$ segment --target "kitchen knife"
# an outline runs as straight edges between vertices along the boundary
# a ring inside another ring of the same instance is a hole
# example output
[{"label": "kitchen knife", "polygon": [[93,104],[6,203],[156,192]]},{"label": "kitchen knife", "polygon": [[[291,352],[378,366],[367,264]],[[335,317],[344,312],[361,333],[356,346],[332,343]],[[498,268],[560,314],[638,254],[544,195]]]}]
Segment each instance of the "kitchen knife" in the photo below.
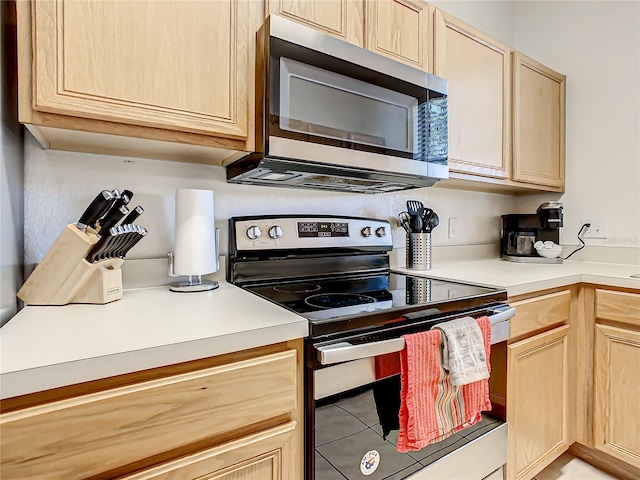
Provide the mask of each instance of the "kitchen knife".
[{"label": "kitchen knife", "polygon": [[120,226],[116,227],[112,227],[116,229],[116,235],[106,244],[102,251],[98,256],[98,260],[103,260],[107,258],[112,258],[115,256],[114,254],[118,247],[123,241],[124,237],[128,231],[124,226]]},{"label": "kitchen knife", "polygon": [[113,248],[109,256],[110,258],[123,257],[123,252],[127,251],[127,246],[136,238],[139,236],[139,230],[143,228],[141,226],[128,224],[117,227],[123,230],[123,234],[117,243]]},{"label": "kitchen knife", "polygon": [[85,232],[88,225],[93,227],[97,221],[109,208],[114,197],[113,192],[106,190],[104,190],[98,194],[89,205],[76,223],[77,228]]},{"label": "kitchen knife", "polygon": [[88,255],[84,258],[88,261],[92,263],[96,262],[98,258],[113,237],[117,236],[117,229],[112,227],[107,233],[102,235],[96,244],[94,244]]},{"label": "kitchen knife", "polygon": [[[106,228],[106,229],[110,228],[116,224],[128,211],[123,214],[119,214],[122,206],[126,206],[130,201],[133,194],[134,193],[128,190],[124,190],[121,194],[116,190],[113,190],[114,193],[118,194],[117,198],[112,204],[110,208],[106,214],[101,218],[99,224],[101,229]],[[113,223],[113,216],[117,216],[117,220]]]},{"label": "kitchen knife", "polygon": [[108,231],[118,223],[123,217],[129,213],[129,209],[124,205],[120,205],[117,209],[112,208],[107,214],[100,222],[100,226],[99,233],[104,231]]},{"label": "kitchen knife", "polygon": [[123,220],[121,225],[132,224],[144,211],[143,207],[139,206],[136,206],[129,214]]},{"label": "kitchen knife", "polygon": [[143,227],[138,227],[141,229],[137,232],[137,235],[133,238],[131,242],[127,243],[125,247],[120,251],[118,257],[125,258],[127,253],[143,238],[147,235],[148,231]]}]

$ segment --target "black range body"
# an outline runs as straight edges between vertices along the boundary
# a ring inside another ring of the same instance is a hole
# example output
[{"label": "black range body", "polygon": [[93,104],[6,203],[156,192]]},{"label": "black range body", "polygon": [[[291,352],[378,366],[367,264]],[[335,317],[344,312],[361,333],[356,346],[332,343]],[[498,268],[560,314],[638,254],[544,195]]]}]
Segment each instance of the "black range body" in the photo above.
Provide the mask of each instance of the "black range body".
[{"label": "black range body", "polygon": [[[368,218],[323,215],[235,216],[229,220],[228,278],[230,282],[309,319],[309,335],[305,340],[305,467],[307,480],[321,480],[333,478],[407,478],[413,473],[430,468],[445,468],[438,462],[450,449],[452,440],[461,447],[484,435],[483,440],[494,453],[486,456],[486,465],[472,465],[479,480],[493,473],[506,462],[506,422],[490,416],[463,434],[454,434],[454,439],[407,454],[396,452],[396,435],[393,410],[389,415],[388,406],[397,404],[400,382],[397,372],[377,372],[374,367],[386,355],[404,349],[403,335],[427,330],[437,323],[464,316],[489,316],[492,324],[492,344],[508,339],[508,320],[515,311],[505,303],[508,295],[504,289],[404,274],[391,270],[388,252],[393,248],[389,221]],[[375,472],[365,472],[369,452],[376,452],[371,461],[380,460]]]}]

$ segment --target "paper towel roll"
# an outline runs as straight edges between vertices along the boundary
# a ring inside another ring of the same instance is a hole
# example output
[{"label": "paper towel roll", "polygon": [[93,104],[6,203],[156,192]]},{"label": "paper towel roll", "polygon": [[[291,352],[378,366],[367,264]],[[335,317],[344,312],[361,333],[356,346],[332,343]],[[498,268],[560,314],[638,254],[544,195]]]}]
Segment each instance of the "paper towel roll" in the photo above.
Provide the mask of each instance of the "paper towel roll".
[{"label": "paper towel roll", "polygon": [[187,189],[176,189],[175,230],[174,272],[179,275],[203,275],[218,271],[218,254],[215,243],[214,205],[213,192],[209,190]]}]

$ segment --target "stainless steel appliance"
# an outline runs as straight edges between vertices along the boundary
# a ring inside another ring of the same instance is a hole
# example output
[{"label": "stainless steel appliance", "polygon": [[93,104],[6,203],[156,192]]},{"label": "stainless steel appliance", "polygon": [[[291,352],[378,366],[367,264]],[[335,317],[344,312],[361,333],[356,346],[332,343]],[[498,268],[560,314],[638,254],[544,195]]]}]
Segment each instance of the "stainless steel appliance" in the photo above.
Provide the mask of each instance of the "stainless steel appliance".
[{"label": "stainless steel appliance", "polygon": [[504,289],[412,276],[394,272],[390,269],[388,252],[392,247],[390,223],[386,221],[365,218],[310,215],[306,216],[263,216],[230,218],[228,281],[309,319],[310,335],[305,341],[306,480],[318,480],[363,478],[360,467],[366,453],[376,451],[380,462],[370,478],[447,478],[482,479],[496,473],[507,461],[507,427],[500,415],[490,412],[483,421],[440,442],[408,454],[396,452],[397,431],[384,438],[375,396],[380,392],[399,395],[399,379],[396,371],[376,372],[375,363],[381,356],[402,350],[404,346],[402,335],[428,329],[437,323],[463,316],[491,316],[493,344],[507,340],[509,331],[508,320],[515,311],[505,303],[507,295]]},{"label": "stainless steel appliance", "polygon": [[227,166],[227,178],[229,182],[374,193],[430,186],[438,180],[448,178],[447,81],[440,78],[278,16],[272,14],[258,33],[256,68],[256,151]]},{"label": "stainless steel appliance", "polygon": [[559,245],[559,230],[563,225],[563,203],[554,201],[541,204],[535,214],[514,214],[502,215],[501,238],[501,258],[509,261],[527,263],[562,263],[563,258],[547,258],[540,256],[534,247],[536,241],[550,241]]}]

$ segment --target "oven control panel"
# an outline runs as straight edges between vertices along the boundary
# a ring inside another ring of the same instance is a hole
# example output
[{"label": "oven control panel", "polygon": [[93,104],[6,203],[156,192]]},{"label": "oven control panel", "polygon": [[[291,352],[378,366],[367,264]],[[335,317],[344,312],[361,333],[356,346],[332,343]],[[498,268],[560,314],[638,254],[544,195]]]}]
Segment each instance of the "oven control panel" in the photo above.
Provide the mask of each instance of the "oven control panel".
[{"label": "oven control panel", "polygon": [[255,250],[344,247],[356,247],[371,246],[383,248],[392,246],[390,222],[384,220],[350,217],[309,216],[310,217],[245,217],[232,220],[231,224],[234,231],[229,233],[235,236],[237,250]]}]

